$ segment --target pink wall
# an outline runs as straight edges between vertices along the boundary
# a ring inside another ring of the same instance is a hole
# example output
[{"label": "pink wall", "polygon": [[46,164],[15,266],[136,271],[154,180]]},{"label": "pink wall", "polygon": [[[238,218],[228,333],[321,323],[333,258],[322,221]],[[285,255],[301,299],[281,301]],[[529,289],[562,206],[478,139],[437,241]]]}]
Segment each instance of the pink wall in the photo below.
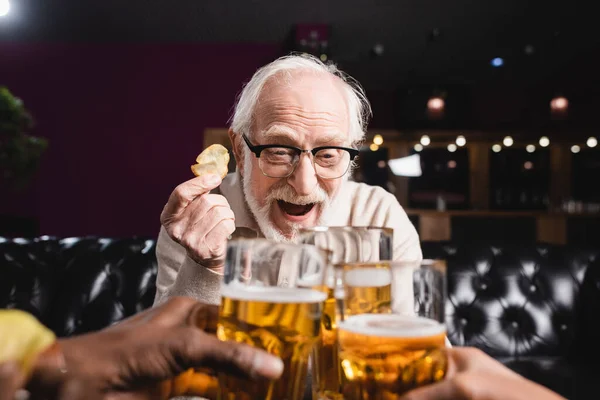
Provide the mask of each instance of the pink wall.
[{"label": "pink wall", "polygon": [[37,122],[35,133],[49,138],[50,146],[35,184],[25,193],[18,195],[0,195],[0,214],[38,216],[42,234],[67,235],[156,235],[159,229],[159,215],[172,189],[179,183],[191,177],[189,167],[201,149],[204,128],[225,126],[237,93],[256,68],[277,56],[278,46],[270,44],[252,45],[166,44],[5,44],[0,44],[0,85],[5,85],[25,102]]}]

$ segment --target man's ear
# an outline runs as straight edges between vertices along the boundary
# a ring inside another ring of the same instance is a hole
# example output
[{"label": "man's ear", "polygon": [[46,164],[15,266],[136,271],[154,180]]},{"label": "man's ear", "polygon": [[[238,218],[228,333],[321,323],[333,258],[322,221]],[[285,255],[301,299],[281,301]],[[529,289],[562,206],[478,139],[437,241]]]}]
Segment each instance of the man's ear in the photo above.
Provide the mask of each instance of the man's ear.
[{"label": "man's ear", "polygon": [[242,144],[243,139],[240,134],[235,133],[231,128],[227,131],[232,145],[232,150],[236,163],[237,169],[242,175],[243,173],[244,161],[243,156],[244,158],[244,153],[242,149],[243,143]]}]

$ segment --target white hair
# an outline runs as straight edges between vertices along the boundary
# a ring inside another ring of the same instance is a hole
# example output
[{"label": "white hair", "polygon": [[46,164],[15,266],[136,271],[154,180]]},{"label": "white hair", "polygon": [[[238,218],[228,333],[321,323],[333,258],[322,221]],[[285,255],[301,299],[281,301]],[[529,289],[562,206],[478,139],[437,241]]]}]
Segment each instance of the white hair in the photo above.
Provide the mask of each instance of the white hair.
[{"label": "white hair", "polygon": [[260,68],[243,88],[237,100],[233,114],[230,120],[232,130],[237,134],[251,135],[250,131],[253,121],[254,112],[258,99],[265,84],[271,77],[284,73],[289,78],[290,71],[304,70],[333,75],[341,80],[347,103],[349,119],[349,138],[352,145],[357,146],[363,141],[366,131],[368,120],[372,114],[371,107],[364,90],[358,82],[347,74],[340,70],[332,63],[326,64],[316,57],[305,54],[292,54],[278,59]]}]

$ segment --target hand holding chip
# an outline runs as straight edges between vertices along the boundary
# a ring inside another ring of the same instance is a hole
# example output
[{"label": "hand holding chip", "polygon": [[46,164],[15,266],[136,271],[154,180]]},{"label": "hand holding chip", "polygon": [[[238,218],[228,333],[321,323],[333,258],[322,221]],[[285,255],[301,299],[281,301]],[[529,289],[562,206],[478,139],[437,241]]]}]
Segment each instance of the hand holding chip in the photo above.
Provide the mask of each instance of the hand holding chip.
[{"label": "hand holding chip", "polygon": [[208,193],[221,184],[221,180],[227,175],[228,169],[229,155],[227,149],[220,145],[211,145],[200,154],[196,160],[197,164],[190,166],[196,177],[177,186],[171,195],[161,214],[161,223],[171,238],[185,248],[189,257],[203,266],[216,270],[222,268],[225,252],[227,238],[235,231],[234,215],[228,202],[223,196]]}]

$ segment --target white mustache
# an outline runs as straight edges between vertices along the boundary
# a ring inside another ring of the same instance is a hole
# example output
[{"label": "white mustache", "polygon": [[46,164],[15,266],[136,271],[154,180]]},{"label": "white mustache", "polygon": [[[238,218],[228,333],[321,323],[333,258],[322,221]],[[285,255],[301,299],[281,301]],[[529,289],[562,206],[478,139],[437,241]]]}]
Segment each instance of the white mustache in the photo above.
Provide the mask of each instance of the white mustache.
[{"label": "white mustache", "polygon": [[326,191],[319,186],[316,187],[314,192],[306,196],[298,196],[295,192],[292,187],[286,184],[272,189],[267,196],[266,201],[267,205],[279,200],[298,205],[304,205],[320,203],[324,203],[329,201],[329,197]]}]

